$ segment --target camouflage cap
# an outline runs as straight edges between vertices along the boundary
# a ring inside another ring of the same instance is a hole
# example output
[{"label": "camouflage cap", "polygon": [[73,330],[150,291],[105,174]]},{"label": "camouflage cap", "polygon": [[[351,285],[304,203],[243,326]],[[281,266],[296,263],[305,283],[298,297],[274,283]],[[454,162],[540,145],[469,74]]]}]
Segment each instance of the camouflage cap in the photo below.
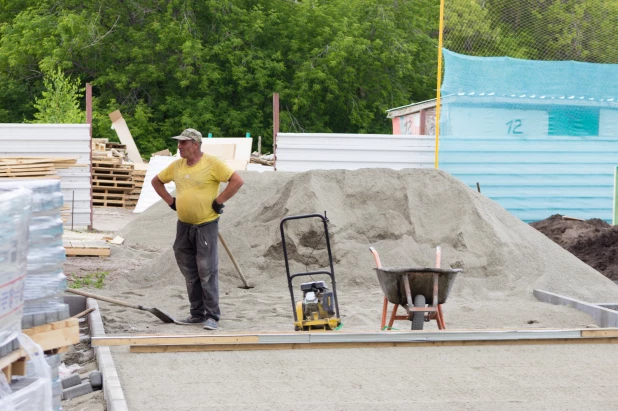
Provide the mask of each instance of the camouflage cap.
[{"label": "camouflage cap", "polygon": [[193,140],[199,143],[203,142],[202,141],[202,134],[198,131],[194,129],[190,128],[183,130],[183,132],[178,136],[172,137],[173,139],[180,140]]}]

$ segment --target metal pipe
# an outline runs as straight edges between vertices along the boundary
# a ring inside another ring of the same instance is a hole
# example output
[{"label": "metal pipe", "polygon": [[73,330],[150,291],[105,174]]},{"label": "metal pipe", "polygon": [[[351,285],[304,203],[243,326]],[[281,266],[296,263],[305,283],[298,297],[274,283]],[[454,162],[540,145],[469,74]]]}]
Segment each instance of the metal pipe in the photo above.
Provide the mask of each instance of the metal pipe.
[{"label": "metal pipe", "polygon": [[86,83],[86,123],[90,125],[89,129],[90,137],[90,163],[89,167],[90,171],[90,224],[88,228],[91,230],[94,228],[93,225],[93,180],[92,157],[92,97],[92,86],[90,83]]}]

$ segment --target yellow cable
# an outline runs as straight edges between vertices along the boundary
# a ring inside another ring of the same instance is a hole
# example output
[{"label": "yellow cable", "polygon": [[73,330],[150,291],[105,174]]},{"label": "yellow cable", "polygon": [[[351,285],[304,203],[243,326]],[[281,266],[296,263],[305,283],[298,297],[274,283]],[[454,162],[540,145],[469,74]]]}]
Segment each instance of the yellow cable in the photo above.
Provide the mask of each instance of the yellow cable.
[{"label": "yellow cable", "polygon": [[441,86],[442,60],[443,35],[444,23],[444,0],[440,0],[440,12],[439,31],[438,54],[437,96],[436,103],[436,112],[435,135],[435,168],[438,169],[439,159],[439,142],[440,122],[441,100],[440,90]]}]

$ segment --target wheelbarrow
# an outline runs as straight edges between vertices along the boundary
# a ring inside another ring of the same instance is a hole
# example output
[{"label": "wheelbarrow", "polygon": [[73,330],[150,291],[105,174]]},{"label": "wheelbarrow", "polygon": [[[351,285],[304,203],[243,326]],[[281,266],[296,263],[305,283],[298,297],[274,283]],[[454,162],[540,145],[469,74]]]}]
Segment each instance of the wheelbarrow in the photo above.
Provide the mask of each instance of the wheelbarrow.
[{"label": "wheelbarrow", "polygon": [[[395,305],[387,329],[391,330],[394,320],[411,320],[411,330],[422,330],[425,321],[436,320],[440,331],[446,328],[441,306],[447,299],[457,274],[463,270],[459,269],[440,269],[440,249],[438,248],[436,263],[436,268],[417,267],[407,268],[386,268],[382,267],[378,253],[374,248],[370,247],[376,263],[376,271],[381,288],[384,294],[384,299],[381,323],[381,330],[385,329],[388,306],[389,302]],[[397,316],[397,310],[400,305],[407,311],[407,316]]]}]

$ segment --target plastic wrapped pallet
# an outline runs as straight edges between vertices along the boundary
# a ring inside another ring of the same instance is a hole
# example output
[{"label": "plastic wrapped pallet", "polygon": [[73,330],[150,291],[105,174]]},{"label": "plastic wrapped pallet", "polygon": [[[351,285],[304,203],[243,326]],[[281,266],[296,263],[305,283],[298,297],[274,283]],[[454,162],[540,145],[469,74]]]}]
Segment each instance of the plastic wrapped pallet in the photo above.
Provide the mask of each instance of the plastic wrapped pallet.
[{"label": "plastic wrapped pallet", "polygon": [[[53,407],[52,407],[54,411],[62,411],[61,401],[62,391],[62,386],[59,374],[59,368],[61,363],[60,354],[46,355],[45,359],[51,370],[52,397]],[[36,378],[36,369],[32,360],[28,360],[26,363],[26,377],[31,378]]]},{"label": "plastic wrapped pallet", "polygon": [[0,347],[6,346],[14,340],[21,330],[21,320],[24,303],[24,290],[26,274],[26,267],[28,248],[28,228],[30,223],[32,191],[24,188],[13,188],[5,190],[0,190]]},{"label": "plastic wrapped pallet", "polygon": [[51,371],[40,346],[33,342],[29,337],[24,334],[20,334],[18,338],[21,345],[30,359],[31,376],[16,379],[9,385],[3,373],[0,373],[0,410],[7,411],[29,411],[33,410],[42,411],[53,411],[53,405]]},{"label": "plastic wrapped pallet", "polygon": [[60,215],[63,200],[59,180],[32,180],[26,181],[0,183],[0,190],[5,190],[22,186],[32,191],[32,216],[30,220],[27,265],[27,273],[24,292],[23,327],[28,328],[51,322],[59,321],[68,317],[68,306],[64,303],[62,294],[68,285],[63,270],[63,264],[66,259],[65,251],[62,245],[63,224]]}]

